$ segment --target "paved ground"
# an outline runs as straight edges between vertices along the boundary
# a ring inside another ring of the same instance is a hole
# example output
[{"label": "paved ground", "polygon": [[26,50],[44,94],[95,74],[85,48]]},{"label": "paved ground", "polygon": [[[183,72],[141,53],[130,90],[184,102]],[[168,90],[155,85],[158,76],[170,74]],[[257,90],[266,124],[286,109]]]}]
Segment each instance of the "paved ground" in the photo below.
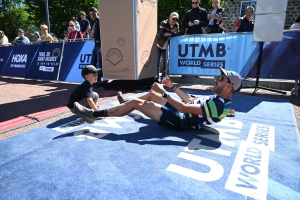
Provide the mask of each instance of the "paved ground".
[{"label": "paved ground", "polygon": [[[77,84],[67,83],[60,83],[52,81],[40,81],[34,80],[16,79],[8,77],[0,77],[0,89],[1,93],[0,106],[0,123],[22,116],[51,109],[65,105],[71,92],[73,91]],[[300,97],[296,97],[290,94],[288,90],[286,95],[259,89],[255,95],[258,96],[263,96],[273,98],[278,98],[289,99],[293,106],[294,112],[298,127],[298,131],[300,134]],[[0,140],[10,137],[17,134],[20,134],[28,130],[45,125],[58,120],[72,115],[72,113],[67,111],[44,120],[33,124],[0,134]],[[206,90],[209,85],[203,85],[193,84],[193,82],[199,82],[199,80],[194,81],[181,79],[177,77],[173,77],[173,81],[180,82],[183,88]],[[106,97],[101,99],[97,104],[102,105],[116,100],[115,96],[111,97]],[[252,95],[253,89],[243,89],[238,94],[248,95]],[[129,96],[140,91],[133,91],[125,93],[125,96]],[[95,88],[94,90],[99,93],[106,92],[101,88]],[[284,115],[284,111],[281,111],[279,107],[277,112],[282,112]]]}]

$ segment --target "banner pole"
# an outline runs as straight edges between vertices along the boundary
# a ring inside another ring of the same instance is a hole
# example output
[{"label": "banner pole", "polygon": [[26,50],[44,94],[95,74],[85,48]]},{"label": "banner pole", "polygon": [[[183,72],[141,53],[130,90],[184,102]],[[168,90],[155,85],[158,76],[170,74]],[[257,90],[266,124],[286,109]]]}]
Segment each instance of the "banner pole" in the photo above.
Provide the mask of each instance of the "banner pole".
[{"label": "banner pole", "polygon": [[59,77],[60,73],[61,66],[63,57],[65,42],[66,42],[64,39],[61,53],[61,56],[58,70],[57,79],[56,81],[58,82]]}]

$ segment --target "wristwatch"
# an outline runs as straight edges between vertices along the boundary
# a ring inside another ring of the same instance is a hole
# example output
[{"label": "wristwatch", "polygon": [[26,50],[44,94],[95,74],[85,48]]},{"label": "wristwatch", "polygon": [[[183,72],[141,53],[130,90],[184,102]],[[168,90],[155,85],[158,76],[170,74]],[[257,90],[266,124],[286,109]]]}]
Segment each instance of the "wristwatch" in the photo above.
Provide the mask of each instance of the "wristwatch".
[{"label": "wristwatch", "polygon": [[167,98],[169,94],[166,92],[162,94],[162,96],[165,100]]}]

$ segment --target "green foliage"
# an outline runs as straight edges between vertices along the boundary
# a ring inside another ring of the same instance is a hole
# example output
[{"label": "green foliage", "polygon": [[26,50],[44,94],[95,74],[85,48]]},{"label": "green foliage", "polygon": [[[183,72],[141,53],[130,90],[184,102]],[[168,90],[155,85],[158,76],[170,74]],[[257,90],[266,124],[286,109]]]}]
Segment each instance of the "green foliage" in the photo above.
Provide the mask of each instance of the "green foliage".
[{"label": "green foliage", "polygon": [[[39,30],[40,24],[46,24],[46,17],[45,0],[2,0],[0,3],[0,30],[3,30],[7,36],[11,39],[15,38],[17,35],[17,30],[20,28],[24,29],[25,33],[32,33],[36,30]],[[55,34],[59,38],[63,38],[63,32],[67,30],[70,17],[75,17],[79,22],[81,19],[78,12],[85,11],[87,15],[87,18],[93,26],[93,20],[90,19],[88,13],[88,9],[93,6],[98,8],[98,0],[48,0],[50,27],[50,31]],[[179,12],[179,20],[180,30],[183,35],[184,32],[182,23],[185,13],[192,7],[191,2],[193,0],[158,0],[158,19],[157,26],[159,26],[160,22],[168,18],[171,12]],[[212,8],[212,0],[201,0],[200,6],[208,10]],[[223,8],[226,0],[221,0],[220,4]]]},{"label": "green foliage", "polygon": [[[192,3],[191,5],[192,0],[158,0],[158,27],[160,23],[160,22],[168,18],[172,12],[177,12],[179,15],[179,22],[180,30],[181,34],[184,34],[185,30],[183,28],[182,23],[185,13],[192,8]],[[201,0],[200,5],[200,7],[202,7],[206,9],[206,10],[210,10],[212,7],[212,0]],[[222,0],[220,2],[220,6],[224,7],[225,2],[226,1]]]},{"label": "green foliage", "polygon": [[20,6],[16,7],[12,7],[7,11],[4,14],[0,15],[0,30],[3,30],[6,35],[9,39],[9,40],[13,40],[18,34],[18,29],[20,28],[24,30],[26,35],[26,33],[31,33],[31,31],[34,27],[34,17],[32,17],[31,13],[27,12],[27,8],[24,6]]},{"label": "green foliage", "polygon": [[[79,22],[81,19],[79,14],[81,10],[82,11],[86,12],[88,21],[89,20],[92,25],[94,21],[90,19],[88,14],[88,10],[90,7],[94,7],[98,8],[98,0],[84,0],[86,1],[80,0],[49,0],[48,3],[49,11],[50,31],[55,34],[59,38],[63,38],[63,32],[67,30],[69,21],[71,17],[75,17]],[[32,11],[36,19],[35,24],[36,27],[40,27],[41,24],[46,24],[46,17],[45,0],[24,0],[25,4],[28,5],[28,11]]]}]

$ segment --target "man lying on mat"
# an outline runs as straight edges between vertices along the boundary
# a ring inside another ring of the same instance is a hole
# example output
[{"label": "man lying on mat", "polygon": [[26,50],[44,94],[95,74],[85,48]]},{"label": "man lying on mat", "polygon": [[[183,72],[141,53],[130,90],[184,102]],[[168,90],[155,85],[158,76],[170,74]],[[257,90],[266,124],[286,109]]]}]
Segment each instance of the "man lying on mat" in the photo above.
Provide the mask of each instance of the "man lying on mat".
[{"label": "man lying on mat", "polygon": [[[99,117],[117,117],[126,115],[134,110],[138,110],[150,118],[169,128],[179,130],[187,130],[188,128],[199,129],[204,126],[219,122],[226,117],[230,109],[232,102],[232,94],[240,89],[242,80],[240,75],[238,73],[231,71],[227,71],[220,67],[221,75],[215,78],[215,85],[212,90],[216,95],[205,96],[197,98],[193,98],[185,93],[167,78],[162,81],[163,84],[154,83],[151,90],[148,93],[137,98],[125,101],[121,96],[118,98],[121,104],[107,109],[95,111],[82,106],[80,104],[76,106],[80,112],[88,118],[94,120]],[[179,101],[167,93],[163,86],[165,86],[172,89],[185,103]]]}]

